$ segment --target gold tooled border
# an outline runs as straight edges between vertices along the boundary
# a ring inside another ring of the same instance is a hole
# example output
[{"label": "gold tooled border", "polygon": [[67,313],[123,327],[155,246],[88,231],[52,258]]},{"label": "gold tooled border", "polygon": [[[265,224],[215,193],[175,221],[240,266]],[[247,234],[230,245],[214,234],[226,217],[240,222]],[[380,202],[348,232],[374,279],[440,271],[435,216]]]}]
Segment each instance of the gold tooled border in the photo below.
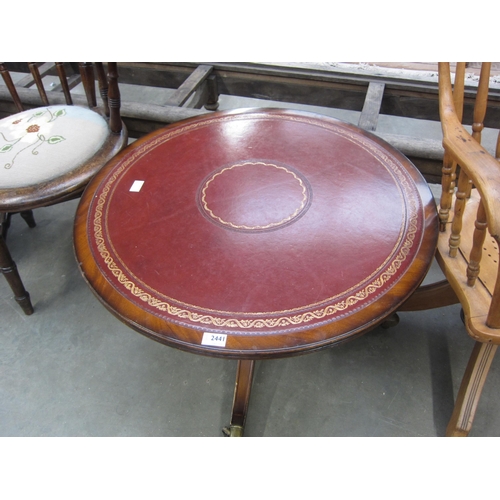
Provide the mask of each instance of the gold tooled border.
[{"label": "gold tooled border", "polygon": [[[275,115],[252,113],[251,118],[274,119],[283,119],[302,122],[328,129],[352,140],[371,152],[385,167],[390,166],[392,175],[396,175],[404,191],[408,196],[403,197],[409,212],[407,234],[395,258],[379,276],[361,290],[338,302],[303,313],[269,318],[258,318],[244,319],[219,317],[211,314],[200,314],[174,305],[164,300],[159,299],[144,290],[128,277],[115,262],[106,246],[102,232],[102,221],[104,206],[113,185],[123,172],[151,149],[177,136],[197,128],[222,121],[233,120],[237,118],[248,118],[248,115],[236,116],[230,115],[194,123],[170,131],[166,134],[142,145],[116,169],[106,182],[96,201],[93,222],[94,229],[93,234],[97,249],[105,265],[120,286],[152,308],[167,314],[180,320],[187,320],[193,323],[216,328],[262,329],[295,326],[327,318],[344,311],[368,299],[394,277],[413,247],[418,226],[419,204],[412,195],[413,191],[410,187],[406,175],[396,166],[396,162],[389,156],[363,137],[354,134],[332,124],[304,117]],[[382,265],[372,276],[385,266]],[[321,303],[327,302],[331,299],[324,299]],[[315,306],[311,304],[300,308]],[[245,333],[236,331],[237,334]]]}]

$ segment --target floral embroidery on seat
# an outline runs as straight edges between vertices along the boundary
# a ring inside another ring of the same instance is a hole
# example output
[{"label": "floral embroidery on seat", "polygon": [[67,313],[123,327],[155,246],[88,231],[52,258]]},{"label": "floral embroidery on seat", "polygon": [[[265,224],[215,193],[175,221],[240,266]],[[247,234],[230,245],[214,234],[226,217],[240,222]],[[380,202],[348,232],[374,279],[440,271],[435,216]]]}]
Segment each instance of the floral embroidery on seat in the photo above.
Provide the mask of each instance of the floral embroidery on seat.
[{"label": "floral embroidery on seat", "polygon": [[28,133],[31,133],[38,132],[40,129],[39,125],[34,124],[36,125],[31,125],[26,129]]},{"label": "floral embroidery on seat", "polygon": [[[5,143],[0,145],[0,153],[7,153],[12,151],[19,142],[29,134],[36,134],[36,140],[19,150],[15,155],[11,163],[6,163],[4,166],[5,169],[11,169],[15,161],[19,154],[32,147],[31,154],[35,155],[39,154],[38,148],[44,144],[55,145],[65,140],[63,136],[57,134],[47,138],[42,133],[38,133],[42,127],[37,123],[32,123],[25,129],[26,133],[17,139],[8,140],[4,134],[0,132],[1,137]],[[63,108],[58,110],[54,113],[48,108],[36,112],[26,121],[36,120],[49,113],[48,120],[44,123],[50,123],[61,117],[66,115],[66,110]],[[13,125],[17,125],[22,122],[22,118],[12,122]],[[26,125],[20,125],[24,127]]]}]

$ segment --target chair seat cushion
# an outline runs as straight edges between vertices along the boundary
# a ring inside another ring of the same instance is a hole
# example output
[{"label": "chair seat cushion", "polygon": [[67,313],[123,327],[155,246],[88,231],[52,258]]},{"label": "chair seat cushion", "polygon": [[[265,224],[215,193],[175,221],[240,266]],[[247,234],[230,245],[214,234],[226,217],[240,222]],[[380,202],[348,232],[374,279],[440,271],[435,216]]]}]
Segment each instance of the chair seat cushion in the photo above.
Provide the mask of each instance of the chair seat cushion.
[{"label": "chair seat cushion", "polygon": [[91,158],[103,145],[109,133],[106,121],[102,116],[95,112],[83,107],[66,105],[55,105],[27,110],[0,120],[0,189],[19,188],[36,185],[56,178],[77,168]]}]

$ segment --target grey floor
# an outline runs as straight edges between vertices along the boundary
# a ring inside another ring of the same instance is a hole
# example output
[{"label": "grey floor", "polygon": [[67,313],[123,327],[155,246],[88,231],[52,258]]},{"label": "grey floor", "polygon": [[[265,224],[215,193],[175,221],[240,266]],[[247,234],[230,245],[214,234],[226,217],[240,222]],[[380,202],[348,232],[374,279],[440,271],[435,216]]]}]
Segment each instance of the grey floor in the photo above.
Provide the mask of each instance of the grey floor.
[{"label": "grey floor", "polygon": [[[142,336],[119,322],[97,301],[78,271],[72,247],[72,223],[78,200],[36,211],[37,227],[29,230],[19,215],[13,217],[8,239],[9,247],[33,301],[36,313],[26,317],[15,302],[5,279],[0,280],[0,436],[222,436],[221,428],[229,423],[236,366],[236,362],[194,355],[164,346]],[[257,362],[245,436],[443,436],[473,343],[461,323],[458,305],[428,312],[400,313],[400,325],[388,330],[379,328],[345,345],[298,357]],[[500,436],[500,402],[495,388],[500,381],[500,367],[494,362],[478,409],[471,436]],[[222,97],[220,109],[260,104],[249,100],[236,102]],[[381,127],[396,127],[399,134],[407,125],[382,116]],[[439,133],[436,124],[420,123],[422,136]],[[428,281],[439,278],[441,272],[433,265]],[[142,99],[155,99],[146,92],[141,92]],[[335,115],[334,111],[321,109],[326,113]],[[336,116],[349,121],[351,116]]]}]

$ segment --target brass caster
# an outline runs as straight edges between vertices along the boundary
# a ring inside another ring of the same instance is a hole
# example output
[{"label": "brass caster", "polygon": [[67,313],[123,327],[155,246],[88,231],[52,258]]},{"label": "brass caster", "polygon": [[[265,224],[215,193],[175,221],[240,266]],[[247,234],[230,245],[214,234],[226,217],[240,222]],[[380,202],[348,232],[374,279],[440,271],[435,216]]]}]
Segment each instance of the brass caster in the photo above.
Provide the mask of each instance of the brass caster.
[{"label": "brass caster", "polygon": [[232,425],[228,427],[224,427],[222,430],[223,435],[226,437],[243,437],[243,426]]}]

